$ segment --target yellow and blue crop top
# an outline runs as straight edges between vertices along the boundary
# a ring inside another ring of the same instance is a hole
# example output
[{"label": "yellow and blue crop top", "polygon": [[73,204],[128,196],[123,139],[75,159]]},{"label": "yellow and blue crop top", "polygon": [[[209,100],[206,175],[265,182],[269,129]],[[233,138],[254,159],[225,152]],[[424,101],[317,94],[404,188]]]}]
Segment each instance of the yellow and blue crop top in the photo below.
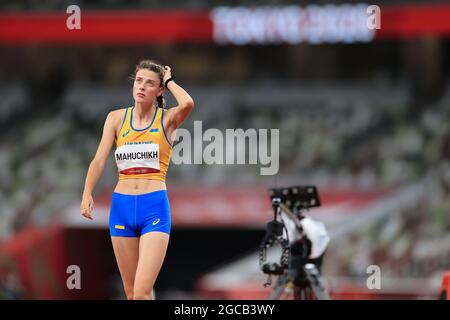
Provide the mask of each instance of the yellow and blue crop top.
[{"label": "yellow and blue crop top", "polygon": [[165,182],[168,169],[172,153],[172,146],[164,130],[163,121],[165,111],[163,108],[155,107],[155,111],[151,123],[147,128],[141,129],[134,129],[132,123],[132,116],[134,107],[127,107],[121,127],[116,138],[116,143],[115,158],[119,173],[119,180],[126,179],[137,179],[135,178],[160,180]]}]

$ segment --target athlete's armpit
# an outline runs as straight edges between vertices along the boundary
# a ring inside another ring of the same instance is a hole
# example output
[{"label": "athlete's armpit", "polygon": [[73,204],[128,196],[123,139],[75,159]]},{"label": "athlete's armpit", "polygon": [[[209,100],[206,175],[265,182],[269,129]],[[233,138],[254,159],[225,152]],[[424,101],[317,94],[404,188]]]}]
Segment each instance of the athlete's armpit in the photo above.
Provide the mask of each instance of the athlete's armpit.
[{"label": "athlete's armpit", "polygon": [[164,126],[167,134],[170,136],[171,132],[177,129],[184,121],[192,110],[194,106],[194,102],[192,100],[188,102],[166,110],[164,117]]}]

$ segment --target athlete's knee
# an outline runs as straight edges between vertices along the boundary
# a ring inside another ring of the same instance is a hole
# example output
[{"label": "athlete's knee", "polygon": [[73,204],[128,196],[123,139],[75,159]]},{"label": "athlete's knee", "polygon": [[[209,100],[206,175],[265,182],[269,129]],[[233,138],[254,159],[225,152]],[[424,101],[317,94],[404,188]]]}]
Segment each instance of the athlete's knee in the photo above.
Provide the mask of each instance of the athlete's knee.
[{"label": "athlete's knee", "polygon": [[133,300],[134,298],[134,292],[133,288],[125,288],[125,293],[128,301],[129,300]]},{"label": "athlete's knee", "polygon": [[133,299],[136,300],[153,300],[154,298],[154,291],[152,288],[148,289],[140,288],[135,288],[134,293]]}]

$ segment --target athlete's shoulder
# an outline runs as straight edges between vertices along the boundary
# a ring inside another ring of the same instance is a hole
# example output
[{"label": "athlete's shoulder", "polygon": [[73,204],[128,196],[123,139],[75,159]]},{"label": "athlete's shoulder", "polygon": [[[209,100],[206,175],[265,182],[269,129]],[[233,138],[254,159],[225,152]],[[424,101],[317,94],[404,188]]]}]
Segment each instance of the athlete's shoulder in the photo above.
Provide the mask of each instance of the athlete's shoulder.
[{"label": "athlete's shoulder", "polygon": [[118,131],[119,128],[123,122],[125,114],[127,108],[120,108],[109,111],[105,120],[105,126],[114,129],[114,131]]},{"label": "athlete's shoulder", "polygon": [[119,107],[121,108],[117,108],[110,111],[109,114],[114,115],[124,115],[126,111],[129,107]]},{"label": "athlete's shoulder", "polygon": [[123,108],[120,108],[112,110],[108,113],[106,121],[118,122],[122,121],[126,113],[127,107]]}]

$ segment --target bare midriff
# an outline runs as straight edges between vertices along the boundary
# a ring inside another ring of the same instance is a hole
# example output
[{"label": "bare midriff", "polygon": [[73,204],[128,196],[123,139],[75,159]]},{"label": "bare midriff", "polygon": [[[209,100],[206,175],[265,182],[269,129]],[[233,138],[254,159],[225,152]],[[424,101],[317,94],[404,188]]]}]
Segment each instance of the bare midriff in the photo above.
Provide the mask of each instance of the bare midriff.
[{"label": "bare midriff", "polygon": [[119,180],[114,191],[115,192],[125,194],[130,194],[135,195],[148,193],[159,190],[166,190],[166,183],[160,180],[142,179],[123,179]]}]

